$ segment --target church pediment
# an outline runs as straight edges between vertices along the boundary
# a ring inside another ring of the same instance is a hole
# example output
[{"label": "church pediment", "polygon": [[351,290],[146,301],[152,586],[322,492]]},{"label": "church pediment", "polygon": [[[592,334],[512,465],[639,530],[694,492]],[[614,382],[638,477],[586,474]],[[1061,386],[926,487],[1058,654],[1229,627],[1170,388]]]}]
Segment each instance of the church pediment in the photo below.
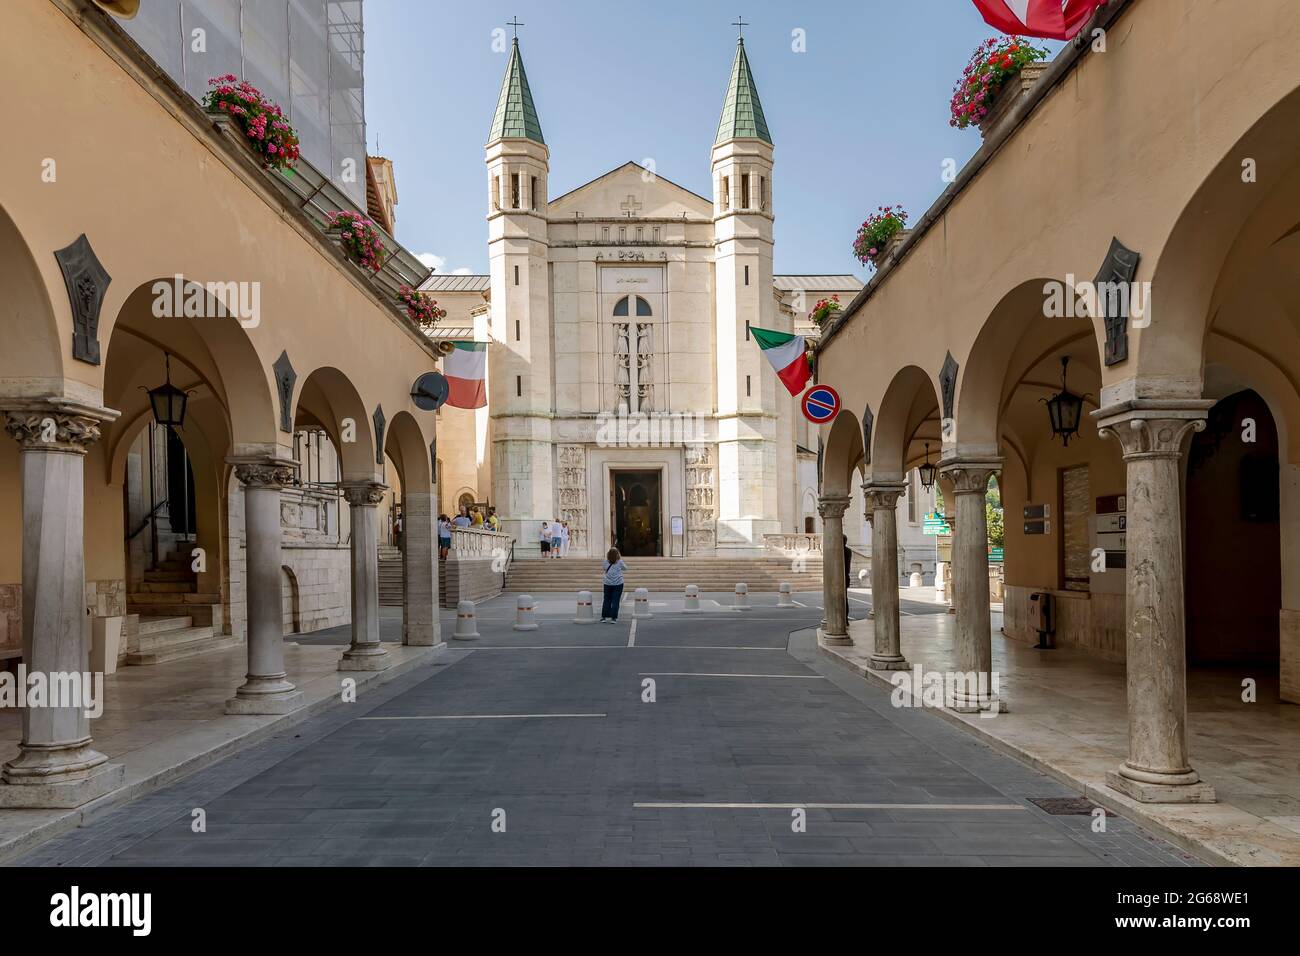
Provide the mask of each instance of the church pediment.
[{"label": "church pediment", "polygon": [[712,201],[649,171],[637,163],[629,162],[548,203],[548,216],[556,218],[569,218],[580,212],[584,219],[623,218],[655,219],[680,218],[685,214],[693,218],[712,218]]}]

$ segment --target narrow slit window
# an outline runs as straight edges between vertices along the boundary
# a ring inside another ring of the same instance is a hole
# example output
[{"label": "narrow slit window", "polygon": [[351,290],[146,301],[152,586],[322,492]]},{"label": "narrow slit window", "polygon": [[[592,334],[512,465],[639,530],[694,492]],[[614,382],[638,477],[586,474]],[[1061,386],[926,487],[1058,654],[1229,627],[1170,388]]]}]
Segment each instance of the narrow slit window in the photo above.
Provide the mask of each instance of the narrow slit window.
[{"label": "narrow slit window", "polygon": [[520,279],[519,266],[515,264],[514,269],[514,284],[518,287]]},{"label": "narrow slit window", "polygon": [[744,268],[744,283],[747,287],[750,283],[750,268],[747,264]]},{"label": "narrow slit window", "polygon": [[751,376],[746,374],[746,393],[747,397],[752,397],[751,384]]},{"label": "narrow slit window", "polygon": [[515,323],[516,341],[521,341],[521,321],[516,318]]},{"label": "narrow slit window", "polygon": [[522,397],[522,376],[516,376],[516,393],[518,397]]},{"label": "narrow slit window", "polygon": [[534,210],[540,209],[538,198],[538,177],[531,177],[530,184],[530,207]]}]

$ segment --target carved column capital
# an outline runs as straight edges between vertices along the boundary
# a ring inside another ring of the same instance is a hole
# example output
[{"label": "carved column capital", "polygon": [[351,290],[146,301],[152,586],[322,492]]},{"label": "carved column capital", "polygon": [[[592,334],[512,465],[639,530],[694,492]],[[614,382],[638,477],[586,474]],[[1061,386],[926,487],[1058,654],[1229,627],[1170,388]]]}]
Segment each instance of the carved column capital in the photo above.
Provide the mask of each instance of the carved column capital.
[{"label": "carved column capital", "polygon": [[117,411],[73,402],[53,401],[30,401],[4,408],[4,425],[6,433],[21,445],[23,450],[52,451],[85,455],[91,445],[101,437],[101,425],[118,417]]},{"label": "carved column capital", "polygon": [[1205,429],[1208,410],[1215,404],[1210,400],[1174,400],[1138,399],[1103,408],[1091,413],[1098,424],[1098,434],[1104,438],[1112,437],[1119,441],[1125,461],[1180,458],[1188,435]]},{"label": "carved column capital", "polygon": [[294,463],[280,460],[269,459],[262,461],[245,461],[235,462],[235,477],[245,488],[261,488],[277,490],[293,482],[296,471]]},{"label": "carved column capital", "polygon": [[846,495],[824,495],[819,498],[818,513],[824,519],[842,519],[850,504],[850,498]]},{"label": "carved column capital", "polygon": [[349,505],[355,507],[375,507],[382,502],[384,493],[388,490],[388,486],[378,482],[370,481],[346,481],[339,485]]},{"label": "carved column capital", "polygon": [[894,511],[900,497],[906,492],[906,486],[902,484],[884,483],[869,483],[861,485],[864,493],[865,505],[868,516],[877,511]]},{"label": "carved column capital", "polygon": [[954,460],[940,464],[941,473],[951,481],[954,495],[969,494],[984,495],[987,490],[988,482],[1001,471],[1002,463],[1001,459],[982,459],[980,460]]}]

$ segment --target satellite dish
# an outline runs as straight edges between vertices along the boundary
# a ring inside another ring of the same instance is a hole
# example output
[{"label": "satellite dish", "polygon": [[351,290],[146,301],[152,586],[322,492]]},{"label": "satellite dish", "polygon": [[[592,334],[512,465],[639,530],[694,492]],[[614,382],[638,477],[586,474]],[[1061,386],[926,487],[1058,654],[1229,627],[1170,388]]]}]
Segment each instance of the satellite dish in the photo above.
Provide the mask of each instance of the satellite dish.
[{"label": "satellite dish", "polygon": [[436,411],[445,403],[449,395],[449,385],[445,377],[437,371],[432,371],[420,376],[412,387],[411,397],[418,408],[427,411]]}]

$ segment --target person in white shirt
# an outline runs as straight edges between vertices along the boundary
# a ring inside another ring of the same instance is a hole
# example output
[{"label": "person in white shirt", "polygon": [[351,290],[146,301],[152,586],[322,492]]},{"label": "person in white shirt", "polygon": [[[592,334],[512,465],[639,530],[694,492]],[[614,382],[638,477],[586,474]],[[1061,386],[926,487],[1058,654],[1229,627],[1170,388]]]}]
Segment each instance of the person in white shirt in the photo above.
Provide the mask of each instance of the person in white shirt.
[{"label": "person in white shirt", "polygon": [[547,522],[542,522],[539,534],[540,549],[542,557],[549,558],[551,549],[551,531]]},{"label": "person in white shirt", "polygon": [[569,550],[569,530],[566,522],[560,522],[561,540],[561,557],[567,557]]}]

